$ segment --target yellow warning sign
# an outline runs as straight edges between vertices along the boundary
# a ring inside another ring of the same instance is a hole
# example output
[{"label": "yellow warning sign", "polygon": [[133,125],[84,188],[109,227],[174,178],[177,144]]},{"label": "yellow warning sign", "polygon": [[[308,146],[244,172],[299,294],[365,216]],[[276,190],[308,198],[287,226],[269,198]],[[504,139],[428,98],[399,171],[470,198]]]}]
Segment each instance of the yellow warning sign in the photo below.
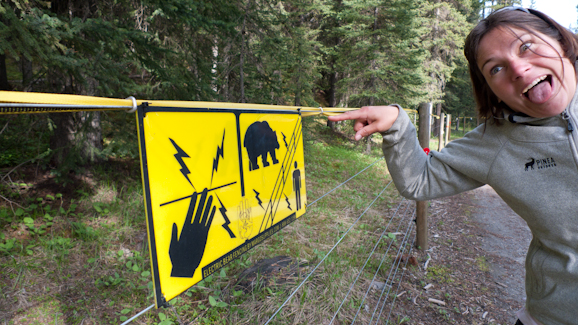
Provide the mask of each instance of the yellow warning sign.
[{"label": "yellow warning sign", "polygon": [[156,302],[159,307],[252,248],[300,216],[305,212],[306,199],[301,116],[297,111],[284,111],[256,109],[212,109],[149,106],[145,104],[138,107],[138,125],[150,251]]}]

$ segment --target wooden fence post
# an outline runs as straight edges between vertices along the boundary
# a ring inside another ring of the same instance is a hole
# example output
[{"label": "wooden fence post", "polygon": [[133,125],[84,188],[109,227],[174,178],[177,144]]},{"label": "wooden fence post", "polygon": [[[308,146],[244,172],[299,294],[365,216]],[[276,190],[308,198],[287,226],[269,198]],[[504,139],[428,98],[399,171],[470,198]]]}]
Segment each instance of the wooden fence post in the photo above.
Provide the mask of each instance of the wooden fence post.
[{"label": "wooden fence post", "polygon": [[438,144],[438,151],[442,151],[440,150],[444,147],[443,143],[444,139],[444,134],[445,128],[444,126],[445,114],[442,112],[440,116],[440,124],[438,136],[439,141]]},{"label": "wooden fence post", "polygon": [[448,114],[446,118],[446,131],[445,135],[444,148],[448,143],[450,138],[451,132],[451,114]]},{"label": "wooden fence post", "polygon": [[[428,233],[427,210],[428,201],[416,201],[416,246],[422,250],[428,250]],[[419,106],[419,124],[418,139],[422,148],[429,148],[431,120],[432,103],[421,103]]]}]

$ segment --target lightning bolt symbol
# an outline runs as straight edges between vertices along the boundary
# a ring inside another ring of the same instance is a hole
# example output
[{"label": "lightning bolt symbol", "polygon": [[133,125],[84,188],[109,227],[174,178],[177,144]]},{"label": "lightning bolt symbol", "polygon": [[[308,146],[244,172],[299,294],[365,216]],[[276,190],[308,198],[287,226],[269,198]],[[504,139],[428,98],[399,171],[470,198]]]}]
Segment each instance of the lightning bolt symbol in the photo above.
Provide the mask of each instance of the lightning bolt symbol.
[{"label": "lightning bolt symbol", "polygon": [[217,195],[217,198],[220,204],[221,204],[221,208],[219,208],[220,211],[225,221],[225,222],[222,226],[228,233],[231,239],[232,238],[236,238],[235,234],[232,231],[229,227],[230,222],[231,223],[226,214],[227,210],[224,206],[219,197]]},{"label": "lightning bolt symbol", "polygon": [[281,133],[283,137],[283,140],[285,144],[286,147],[288,147],[287,140],[286,142],[286,137],[282,131]]},{"label": "lightning bolt symbol", "polygon": [[290,202],[287,196],[284,194],[287,204],[288,208],[291,210],[292,210]]},{"label": "lightning bolt symbol", "polygon": [[262,202],[260,198],[259,197],[260,193],[253,189],[253,190],[255,193],[256,194],[255,197],[257,200],[259,205],[264,209],[262,205]]},{"label": "lightning bolt symbol", "polygon": [[211,178],[211,185],[212,183],[213,176],[215,171],[217,171],[219,162],[219,156],[222,158],[224,158],[224,145],[225,131],[224,129],[223,135],[222,142],[221,146],[217,146],[217,149],[216,156],[213,161],[213,166]]},{"label": "lightning bolt symbol", "polygon": [[174,156],[182,168],[180,170],[183,175],[187,180],[193,187],[194,189],[194,186],[188,177],[188,174],[190,174],[190,172],[183,160],[183,158],[189,158],[191,157],[175,143],[175,141],[170,138],[169,139],[177,151],[177,152]]}]

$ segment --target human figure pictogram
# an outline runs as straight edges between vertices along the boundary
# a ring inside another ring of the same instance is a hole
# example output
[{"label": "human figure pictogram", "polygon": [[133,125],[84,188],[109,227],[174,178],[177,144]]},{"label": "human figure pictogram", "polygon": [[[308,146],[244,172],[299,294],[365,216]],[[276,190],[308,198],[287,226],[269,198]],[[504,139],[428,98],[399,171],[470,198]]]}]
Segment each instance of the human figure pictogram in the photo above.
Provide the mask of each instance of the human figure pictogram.
[{"label": "human figure pictogram", "polygon": [[300,210],[301,208],[301,198],[300,194],[301,184],[301,174],[299,169],[297,169],[298,165],[299,164],[295,161],[294,165],[295,169],[293,173],[293,188],[295,192],[296,204],[296,210]]}]

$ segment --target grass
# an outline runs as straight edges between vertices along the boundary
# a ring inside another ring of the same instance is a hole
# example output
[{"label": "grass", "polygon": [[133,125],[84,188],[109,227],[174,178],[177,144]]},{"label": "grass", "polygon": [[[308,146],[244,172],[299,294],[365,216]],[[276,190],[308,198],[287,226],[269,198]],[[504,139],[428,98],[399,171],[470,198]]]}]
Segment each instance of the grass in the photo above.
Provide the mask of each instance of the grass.
[{"label": "grass", "polygon": [[[138,161],[126,161],[121,164],[103,164],[87,173],[85,185],[58,192],[56,187],[32,193],[28,186],[15,190],[8,185],[0,188],[2,195],[11,200],[0,206],[0,324],[117,324],[152,304],[153,300],[140,174]],[[365,172],[309,207],[306,214],[250,251],[171,301],[171,308],[152,310],[139,317],[133,324],[176,324],[179,320],[201,324],[264,324],[302,279],[328,252],[390,181],[384,161],[380,161]],[[373,292],[364,301],[364,296],[378,267],[383,262],[376,279],[384,283],[399,248],[405,248],[401,237],[392,234],[406,225],[393,217],[401,199],[392,184],[371,208],[367,210],[333,253],[327,257],[314,274],[273,320],[274,324],[328,323],[343,300],[343,306],[338,315],[338,321],[352,321],[362,301],[371,309],[380,295]],[[324,117],[307,117],[303,123],[307,198],[310,203],[382,157],[378,136],[371,138],[372,151],[366,154],[366,143],[355,143],[326,127]],[[235,285],[239,273],[259,260],[280,255],[288,256],[310,266],[302,268],[299,276],[262,283],[247,291]],[[346,294],[367,259],[368,265],[346,299]],[[393,314],[397,323],[412,323],[408,315],[397,315]],[[364,309],[356,319],[367,323],[372,314]],[[387,235],[377,247],[375,256],[368,256],[383,232]],[[351,127],[340,124],[339,129],[347,135]],[[406,203],[399,211],[413,211]],[[383,256],[388,247],[392,247],[389,253]]]}]

